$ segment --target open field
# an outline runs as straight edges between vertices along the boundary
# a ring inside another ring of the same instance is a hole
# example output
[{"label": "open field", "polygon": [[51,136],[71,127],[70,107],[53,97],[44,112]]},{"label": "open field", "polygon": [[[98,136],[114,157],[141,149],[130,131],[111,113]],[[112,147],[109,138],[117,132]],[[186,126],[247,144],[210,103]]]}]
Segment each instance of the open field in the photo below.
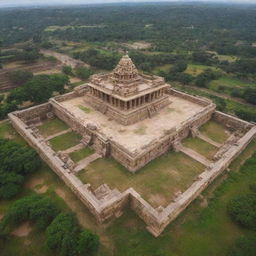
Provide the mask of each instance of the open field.
[{"label": "open field", "polygon": [[200,65],[196,64],[188,64],[188,66],[186,70],[185,69],[185,73],[187,73],[191,75],[196,76],[200,74],[207,69],[210,69],[214,71],[219,71],[219,69],[213,66]]},{"label": "open field", "polygon": [[74,146],[80,143],[81,137],[80,135],[74,132],[68,132],[68,133],[55,137],[49,141],[53,150],[57,152],[57,151],[64,150],[65,150]]},{"label": "open field", "polygon": [[145,199],[154,206],[167,205],[171,200],[176,192],[183,191],[191,184],[196,176],[203,171],[204,166],[192,159],[182,153],[168,152],[168,153],[152,161],[135,174],[131,173],[113,159],[106,158],[97,160],[89,165],[86,170],[79,172],[78,177],[85,183],[90,183],[94,189],[105,183],[111,187],[109,188],[118,188],[121,192],[131,187],[133,187]]},{"label": "open field", "polygon": [[64,122],[59,119],[52,119],[54,120],[49,120],[45,121],[42,125],[38,127],[39,131],[44,137],[49,137],[47,136],[53,135],[57,133],[68,129],[68,127]]},{"label": "open field", "polygon": [[219,123],[216,122],[212,120],[210,120],[202,126],[200,127],[199,131],[204,135],[210,138],[210,139],[219,143],[224,143],[228,138],[230,134],[230,132],[225,129],[225,127]]},{"label": "open field", "polygon": [[195,151],[209,159],[212,159],[215,154],[218,150],[218,148],[196,137],[195,138],[189,137],[182,141],[182,144],[186,147],[190,148]]},{"label": "open field", "polygon": [[248,82],[250,81],[245,81],[230,77],[224,76],[220,78],[221,79],[211,81],[209,85],[209,89],[216,89],[217,86],[223,86],[232,88],[237,87],[242,88],[251,87],[255,87],[256,85],[256,83]]}]

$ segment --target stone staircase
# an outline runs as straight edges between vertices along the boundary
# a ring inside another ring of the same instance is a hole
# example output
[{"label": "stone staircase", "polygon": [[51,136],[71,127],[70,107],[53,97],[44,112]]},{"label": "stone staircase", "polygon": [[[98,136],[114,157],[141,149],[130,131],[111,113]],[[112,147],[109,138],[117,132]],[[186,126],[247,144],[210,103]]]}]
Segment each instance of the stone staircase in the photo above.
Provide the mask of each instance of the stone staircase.
[{"label": "stone staircase", "polygon": [[150,118],[156,115],[157,113],[156,108],[152,105],[153,106],[148,106],[148,109],[147,107],[149,118]]}]

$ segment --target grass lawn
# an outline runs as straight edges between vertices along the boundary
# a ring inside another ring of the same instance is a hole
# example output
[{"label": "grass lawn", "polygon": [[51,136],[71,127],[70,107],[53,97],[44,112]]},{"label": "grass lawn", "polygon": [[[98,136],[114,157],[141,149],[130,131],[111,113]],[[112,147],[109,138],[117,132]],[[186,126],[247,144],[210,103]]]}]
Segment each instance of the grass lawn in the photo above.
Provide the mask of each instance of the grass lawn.
[{"label": "grass lawn", "polygon": [[1,123],[0,124],[0,138],[9,139],[11,139],[20,144],[25,145],[26,145],[26,141],[20,136],[19,135],[13,127],[10,122],[6,121]]},{"label": "grass lawn", "polygon": [[92,149],[88,147],[87,147],[85,148],[84,148],[80,150],[73,152],[69,154],[70,158],[75,162],[79,162],[81,160],[94,153],[95,151]]},{"label": "grass lawn", "polygon": [[204,70],[209,69],[213,70],[214,71],[218,71],[219,69],[215,67],[211,66],[204,65],[192,64],[188,64],[188,66],[186,70],[185,69],[185,73],[187,73],[191,75],[196,76],[202,73]]},{"label": "grass lawn", "polygon": [[199,130],[203,135],[208,137],[214,141],[219,143],[223,143],[226,141],[230,134],[229,133],[225,128],[223,125],[212,120],[210,120],[202,126],[201,126]]},{"label": "grass lawn", "polygon": [[69,128],[64,122],[59,119],[55,119],[51,120],[48,120],[46,121],[40,126],[38,128],[41,134],[45,137],[47,137],[55,134],[64,130],[67,130]]},{"label": "grass lawn", "polygon": [[81,171],[78,175],[84,183],[90,183],[94,189],[105,183],[109,185],[112,189],[117,187],[121,192],[131,187],[132,187],[154,206],[167,205],[173,197],[175,192],[180,191],[184,191],[191,184],[196,176],[203,171],[204,167],[196,161],[182,153],[169,152],[164,155],[154,160],[141,169],[137,173],[133,174],[114,160],[109,158],[100,159],[95,161],[88,166],[86,170]]},{"label": "grass lawn", "polygon": [[218,150],[216,147],[196,137],[195,138],[189,137],[182,141],[182,144],[186,147],[190,148],[209,159],[211,159]]},{"label": "grass lawn", "polygon": [[50,140],[49,141],[51,145],[53,150],[57,152],[57,151],[64,150],[65,150],[74,146],[80,143],[80,141],[82,138],[80,135],[74,132],[70,132],[56,137]]}]

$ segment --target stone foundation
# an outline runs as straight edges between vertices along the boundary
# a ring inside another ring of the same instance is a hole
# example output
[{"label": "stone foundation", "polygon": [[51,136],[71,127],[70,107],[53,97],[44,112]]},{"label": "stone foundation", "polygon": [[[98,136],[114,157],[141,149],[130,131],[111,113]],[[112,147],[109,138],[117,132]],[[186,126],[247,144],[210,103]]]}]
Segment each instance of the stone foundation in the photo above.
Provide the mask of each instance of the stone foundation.
[{"label": "stone foundation", "polygon": [[[101,187],[94,191],[90,190],[90,184],[84,184],[66,167],[64,163],[39,135],[38,137],[33,131],[21,118],[26,118],[26,111],[16,112],[9,114],[9,118],[13,126],[24,139],[37,151],[40,156],[77,196],[84,203],[100,223],[111,218],[120,216],[126,207],[130,206],[147,225],[147,230],[155,236],[159,236],[168,224],[172,221],[221,173],[228,168],[229,164],[238,156],[256,135],[256,127],[247,123],[250,128],[235,144],[227,148],[220,159],[198,176],[197,180],[183,193],[177,196],[177,198],[166,207],[159,207],[155,209],[148,203],[132,188],[128,189],[122,193],[116,189],[112,190],[105,186]],[[38,107],[42,110],[48,108],[48,104]],[[229,115],[228,119],[233,119]]]}]

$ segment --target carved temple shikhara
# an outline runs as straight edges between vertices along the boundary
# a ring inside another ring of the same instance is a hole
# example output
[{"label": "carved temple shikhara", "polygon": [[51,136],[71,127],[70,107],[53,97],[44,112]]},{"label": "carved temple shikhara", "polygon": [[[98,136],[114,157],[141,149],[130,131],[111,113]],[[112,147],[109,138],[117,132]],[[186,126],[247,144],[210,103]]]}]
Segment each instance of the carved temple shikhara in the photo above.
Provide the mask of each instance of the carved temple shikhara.
[{"label": "carved temple shikhara", "polygon": [[131,60],[128,55],[124,55],[117,66],[111,74],[97,74],[92,76],[90,83],[88,83],[89,91],[88,98],[89,96],[89,103],[96,109],[112,118],[123,125],[129,125],[135,123],[148,117],[152,117],[154,115],[162,108],[169,104],[168,96],[165,93],[169,85],[165,83],[163,78],[155,76],[149,76],[144,74],[140,74]]}]

